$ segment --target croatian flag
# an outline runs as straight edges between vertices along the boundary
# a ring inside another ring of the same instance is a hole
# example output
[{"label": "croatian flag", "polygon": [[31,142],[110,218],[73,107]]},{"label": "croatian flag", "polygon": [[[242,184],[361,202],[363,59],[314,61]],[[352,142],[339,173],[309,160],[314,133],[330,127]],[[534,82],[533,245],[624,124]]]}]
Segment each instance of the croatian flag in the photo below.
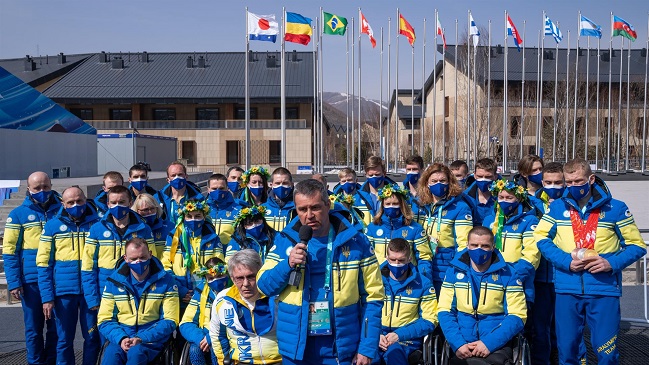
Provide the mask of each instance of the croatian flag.
[{"label": "croatian flag", "polygon": [[514,43],[517,47],[517,48],[520,53],[522,42],[523,44],[523,40],[520,35],[508,14],[507,16],[507,25],[508,35],[510,35],[513,37]]},{"label": "croatian flag", "polygon": [[591,36],[596,37],[601,39],[602,35],[601,27],[586,17],[582,15],[580,21],[580,36]]},{"label": "croatian flag", "polygon": [[249,40],[269,41],[275,43],[279,32],[278,22],[277,24],[274,14],[268,15],[259,15],[249,12],[248,11],[247,31],[249,36]]}]

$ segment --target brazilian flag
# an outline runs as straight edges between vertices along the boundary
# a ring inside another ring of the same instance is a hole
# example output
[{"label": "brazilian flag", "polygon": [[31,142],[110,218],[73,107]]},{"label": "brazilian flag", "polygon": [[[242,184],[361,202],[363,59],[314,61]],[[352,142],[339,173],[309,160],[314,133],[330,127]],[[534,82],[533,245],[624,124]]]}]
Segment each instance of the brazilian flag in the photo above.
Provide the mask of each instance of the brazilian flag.
[{"label": "brazilian flag", "polygon": [[344,36],[346,31],[347,25],[348,23],[346,18],[335,15],[329,13],[323,12],[323,18],[324,22],[323,27],[323,33],[331,35],[339,35]]}]

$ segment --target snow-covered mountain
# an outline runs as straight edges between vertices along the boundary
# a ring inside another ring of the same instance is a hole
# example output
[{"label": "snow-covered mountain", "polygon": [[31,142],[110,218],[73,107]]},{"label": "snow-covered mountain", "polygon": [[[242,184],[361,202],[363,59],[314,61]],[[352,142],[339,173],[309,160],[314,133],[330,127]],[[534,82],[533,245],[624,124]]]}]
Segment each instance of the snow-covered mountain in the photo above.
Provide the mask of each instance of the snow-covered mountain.
[{"label": "snow-covered mountain", "polygon": [[[378,124],[380,115],[380,108],[383,108],[382,114],[384,118],[387,117],[388,109],[388,104],[381,105],[380,101],[361,97],[361,121],[364,123],[368,122],[374,124]],[[324,92],[323,97],[323,102],[340,111],[345,118],[348,111],[347,108],[347,93],[331,92]],[[354,95],[349,95],[350,110],[349,112],[351,117],[351,109],[353,108],[354,119],[357,120],[358,116],[358,104],[359,98]]]}]

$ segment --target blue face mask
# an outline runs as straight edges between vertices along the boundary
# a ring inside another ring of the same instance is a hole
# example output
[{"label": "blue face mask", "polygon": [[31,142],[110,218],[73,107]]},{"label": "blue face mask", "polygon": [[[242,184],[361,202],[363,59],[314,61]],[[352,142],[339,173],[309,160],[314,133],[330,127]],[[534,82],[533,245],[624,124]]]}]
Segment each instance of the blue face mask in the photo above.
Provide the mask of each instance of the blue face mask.
[{"label": "blue face mask", "polygon": [[139,275],[141,275],[149,268],[150,258],[149,260],[141,261],[134,263],[127,262],[128,265],[132,271]]},{"label": "blue face mask", "polygon": [[273,187],[273,192],[278,199],[285,200],[289,197],[293,189],[292,187],[279,186],[277,187]]},{"label": "blue face mask", "polygon": [[542,172],[540,172],[538,173],[533,175],[529,175],[528,178],[529,181],[537,185],[542,185]]},{"label": "blue face mask", "polygon": [[371,177],[368,177],[367,180],[371,186],[375,188],[376,189],[378,188],[383,184],[384,180],[384,176],[375,176]]},{"label": "blue face mask", "polygon": [[400,207],[384,207],[384,211],[387,217],[391,218],[393,219],[401,216],[401,211]]},{"label": "blue face mask", "polygon": [[437,197],[443,197],[447,195],[449,189],[449,185],[446,183],[437,182],[437,183],[428,186],[431,193],[433,195]]},{"label": "blue face mask", "polygon": [[65,208],[66,212],[72,217],[77,219],[82,217],[82,216],[85,212],[86,208],[86,204],[79,205],[75,205],[69,208]]},{"label": "blue face mask", "polygon": [[341,190],[347,194],[351,194],[355,191],[356,187],[356,183],[352,182],[347,182],[340,184],[340,186]]},{"label": "blue face mask", "polygon": [[490,260],[493,253],[493,251],[481,249],[482,248],[477,248],[475,249],[469,249],[468,251],[471,261],[472,261],[477,265],[482,265],[489,261]]},{"label": "blue face mask", "polygon": [[194,236],[200,235],[202,226],[204,222],[204,220],[185,220],[184,222],[184,226],[186,230]]},{"label": "blue face mask", "polygon": [[391,264],[389,261],[387,264],[388,268],[394,277],[398,279],[401,278],[408,269],[408,265],[406,264]]},{"label": "blue face mask", "polygon": [[565,190],[564,186],[558,185],[548,185],[543,188],[544,192],[545,191],[549,198],[555,200],[560,198],[563,194]]},{"label": "blue face mask", "polygon": [[227,182],[228,189],[233,193],[237,192],[240,188],[239,182]]},{"label": "blue face mask", "polygon": [[420,177],[420,173],[408,172],[404,181],[404,185],[408,188],[408,184],[413,184],[411,185],[416,186],[417,182],[418,182]]},{"label": "blue face mask", "polygon": [[483,192],[487,192],[493,181],[492,180],[484,179],[477,179],[476,182],[478,189]]},{"label": "blue face mask", "polygon": [[246,228],[246,233],[252,237],[254,237],[256,239],[260,239],[261,235],[262,237],[262,232],[264,227],[263,223],[254,226],[250,228]]},{"label": "blue face mask", "polygon": [[458,182],[460,186],[460,187],[464,188],[466,183],[466,180],[468,179],[464,178],[463,179],[459,179]]},{"label": "blue face mask", "polygon": [[108,210],[108,211],[112,216],[119,220],[120,220],[127,216],[130,210],[130,208],[126,206],[117,205],[112,207],[111,206]]},{"label": "blue face mask", "polygon": [[175,177],[172,181],[171,179],[170,184],[174,189],[178,190],[183,189],[186,185],[186,179],[178,176],[179,177]]},{"label": "blue face mask", "polygon": [[145,179],[137,179],[139,180],[135,180],[131,181],[131,185],[134,189],[138,191],[142,191],[147,185],[147,180]]},{"label": "blue face mask", "polygon": [[215,190],[211,192],[210,191],[209,196],[212,200],[218,204],[223,202],[227,199],[227,195],[232,193],[228,192],[230,191],[219,190]]},{"label": "blue face mask", "polygon": [[513,202],[499,201],[498,203],[500,206],[502,210],[505,215],[509,215],[513,213],[519,205],[521,203],[517,201]]},{"label": "blue face mask", "polygon": [[226,288],[227,282],[228,277],[226,275],[226,277],[214,279],[210,281],[207,282],[208,285],[210,289],[216,293],[220,292],[222,290]]},{"label": "blue face mask", "polygon": [[250,192],[256,197],[261,197],[264,187],[249,187]]},{"label": "blue face mask", "polygon": [[156,213],[141,217],[144,218],[147,225],[152,226],[155,222],[157,218],[157,214]]},{"label": "blue face mask", "polygon": [[31,198],[38,203],[43,204],[48,201],[51,195],[52,195],[52,191],[41,191],[37,193],[30,193]]},{"label": "blue face mask", "polygon": [[574,199],[578,201],[585,197],[590,191],[590,184],[591,183],[587,182],[585,184],[581,185],[574,186],[570,186],[567,188],[570,194]]}]

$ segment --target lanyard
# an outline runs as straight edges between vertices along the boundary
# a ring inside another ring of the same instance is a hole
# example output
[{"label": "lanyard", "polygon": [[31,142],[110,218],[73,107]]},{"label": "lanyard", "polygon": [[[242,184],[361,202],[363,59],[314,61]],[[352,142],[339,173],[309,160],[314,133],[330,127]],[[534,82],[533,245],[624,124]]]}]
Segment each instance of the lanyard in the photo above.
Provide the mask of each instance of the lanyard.
[{"label": "lanyard", "polygon": [[576,210],[571,207],[570,210],[570,216],[573,233],[575,244],[577,248],[583,248],[594,249],[594,247],[596,236],[596,232],[599,218],[600,210],[599,208],[592,210],[584,226],[581,218]]},{"label": "lanyard", "polygon": [[332,226],[330,226],[328,237],[327,249],[327,253],[325,273],[325,284],[324,282],[325,297],[327,296],[330,290],[331,270],[332,262],[331,262],[333,239],[334,241],[334,230]]},{"label": "lanyard", "polygon": [[[436,227],[437,234],[437,238],[439,238],[439,233],[441,229],[441,223],[442,217],[443,205],[439,205],[439,206],[436,219],[435,220],[436,224],[437,222],[437,229]],[[433,208],[433,215],[434,213],[434,206]],[[429,219],[430,221],[430,216]]]}]

